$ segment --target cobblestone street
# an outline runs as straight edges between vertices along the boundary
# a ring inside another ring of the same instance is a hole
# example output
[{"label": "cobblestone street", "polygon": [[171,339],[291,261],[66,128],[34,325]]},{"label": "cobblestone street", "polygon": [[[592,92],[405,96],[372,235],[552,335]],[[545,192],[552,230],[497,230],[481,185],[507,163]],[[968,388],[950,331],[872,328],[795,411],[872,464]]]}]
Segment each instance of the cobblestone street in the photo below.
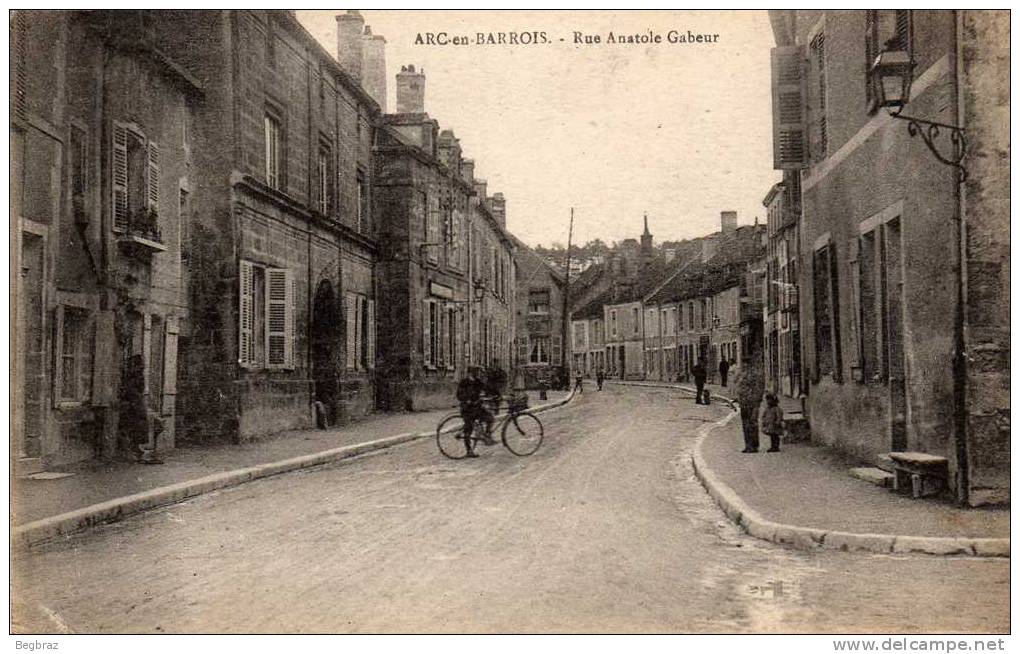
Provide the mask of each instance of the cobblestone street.
[{"label": "cobblestone street", "polygon": [[[501,447],[484,449],[480,460],[445,461],[428,439],[341,463],[284,475],[207,495],[35,549],[14,561],[14,632],[863,632],[991,632],[1008,630],[1008,560],[787,550],[749,537],[727,520],[693,475],[688,456],[694,438],[727,414],[725,406],[698,407],[674,390],[614,386],[599,394],[590,389],[565,408],[543,414],[547,440],[535,456],[518,459]],[[943,598],[967,595],[967,603],[947,603]]]}]

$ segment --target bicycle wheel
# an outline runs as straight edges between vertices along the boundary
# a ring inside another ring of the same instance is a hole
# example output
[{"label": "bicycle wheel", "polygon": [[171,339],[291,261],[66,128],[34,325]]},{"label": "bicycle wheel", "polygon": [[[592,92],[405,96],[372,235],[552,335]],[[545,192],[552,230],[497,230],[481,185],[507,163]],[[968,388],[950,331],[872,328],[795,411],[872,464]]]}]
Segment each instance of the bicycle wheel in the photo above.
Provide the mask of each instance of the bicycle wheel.
[{"label": "bicycle wheel", "polygon": [[506,419],[502,428],[501,436],[504,446],[514,454],[520,456],[527,456],[536,452],[543,440],[544,430],[542,423],[534,414],[527,412],[520,412]]},{"label": "bicycle wheel", "polygon": [[451,459],[463,459],[467,454],[466,438],[474,438],[464,433],[463,422],[459,415],[451,415],[442,421],[437,428],[436,434],[437,444],[442,454]]}]

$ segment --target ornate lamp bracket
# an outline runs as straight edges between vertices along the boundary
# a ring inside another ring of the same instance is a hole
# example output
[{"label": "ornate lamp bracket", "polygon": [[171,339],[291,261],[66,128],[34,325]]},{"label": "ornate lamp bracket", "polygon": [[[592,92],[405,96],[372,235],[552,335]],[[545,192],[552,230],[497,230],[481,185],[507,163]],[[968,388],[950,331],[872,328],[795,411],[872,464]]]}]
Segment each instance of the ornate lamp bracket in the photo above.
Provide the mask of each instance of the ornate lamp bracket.
[{"label": "ornate lamp bracket", "polygon": [[[962,162],[966,155],[966,141],[963,128],[948,124],[902,115],[899,109],[889,114],[894,118],[908,121],[908,132],[911,137],[920,135],[927,147],[941,163],[957,168],[958,182],[962,183],[968,178],[968,171]],[[944,155],[936,144],[943,130],[948,130],[952,153],[948,155]]]}]

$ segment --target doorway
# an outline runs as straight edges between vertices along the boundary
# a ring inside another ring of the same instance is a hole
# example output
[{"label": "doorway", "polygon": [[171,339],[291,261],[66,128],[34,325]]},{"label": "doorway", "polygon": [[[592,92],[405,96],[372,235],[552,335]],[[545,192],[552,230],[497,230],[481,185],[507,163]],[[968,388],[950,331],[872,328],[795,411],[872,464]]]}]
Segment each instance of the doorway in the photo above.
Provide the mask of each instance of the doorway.
[{"label": "doorway", "polygon": [[888,380],[889,398],[889,435],[891,451],[903,451],[908,449],[906,420],[907,404],[905,381],[906,374],[903,345],[903,276],[901,230],[899,219],[894,219],[883,225],[880,253],[882,339],[884,350],[885,375]]},{"label": "doorway", "polygon": [[45,377],[47,368],[45,355],[43,290],[44,286],[44,240],[42,236],[22,231],[18,293],[19,327],[17,335],[18,346],[17,357],[18,372],[17,393],[17,434],[14,448],[18,459],[33,459],[41,456],[42,448]]},{"label": "doorway", "polygon": [[312,368],[312,377],[314,384],[314,401],[322,402],[325,407],[329,424],[337,424],[337,399],[338,385],[336,353],[337,338],[340,323],[335,292],[330,280],[322,280],[317,286],[313,302],[310,341]]}]

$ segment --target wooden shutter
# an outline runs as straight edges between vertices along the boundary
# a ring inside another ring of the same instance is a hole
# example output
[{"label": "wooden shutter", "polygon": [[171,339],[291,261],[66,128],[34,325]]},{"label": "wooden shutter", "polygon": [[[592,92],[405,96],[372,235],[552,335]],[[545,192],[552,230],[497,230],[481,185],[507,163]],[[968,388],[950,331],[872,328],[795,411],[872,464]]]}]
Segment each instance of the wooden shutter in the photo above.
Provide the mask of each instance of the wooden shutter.
[{"label": "wooden shutter", "polygon": [[375,308],[375,301],[370,298],[367,302],[367,325],[366,327],[368,339],[368,355],[367,360],[369,369],[374,369],[376,365],[376,331]]},{"label": "wooden shutter", "polygon": [[158,143],[150,141],[147,148],[148,163],[147,170],[147,192],[148,208],[154,210],[158,211],[159,197],[159,179],[160,175],[159,162],[160,160]]},{"label": "wooden shutter", "polygon": [[839,282],[837,251],[835,243],[830,243],[828,247],[829,253],[829,263],[830,301],[833,355],[833,379],[838,383],[842,383],[842,356],[840,311]]},{"label": "wooden shutter", "polygon": [[356,296],[350,293],[345,296],[345,326],[346,348],[346,367],[353,370],[356,366],[356,338],[357,334],[356,323],[357,317]]},{"label": "wooden shutter", "polygon": [[96,316],[93,357],[92,404],[98,406],[107,406],[115,399],[117,392],[117,381],[116,340],[114,328],[114,313],[110,311],[99,311]]},{"label": "wooden shutter", "polygon": [[804,76],[804,59],[801,46],[782,46],[771,49],[772,84],[772,100],[774,169],[801,169],[806,167],[808,163],[806,116],[807,112],[806,87]]},{"label": "wooden shutter", "polygon": [[552,346],[550,356],[550,365],[558,365],[561,360],[562,337],[559,335],[554,335],[551,339]]},{"label": "wooden shutter", "polygon": [[[150,381],[152,330],[152,314],[143,314],[142,351],[144,378],[144,382],[143,393],[148,397],[152,392]],[[151,400],[146,402],[146,406],[151,406]]]},{"label": "wooden shutter", "polygon": [[452,305],[444,307],[444,314],[446,317],[445,325],[446,329],[446,365],[447,369],[451,370],[455,369],[457,360],[457,346],[458,340],[457,333],[456,314]]},{"label": "wooden shutter", "polygon": [[432,303],[429,299],[423,300],[422,315],[422,341],[423,365],[427,367],[431,366],[432,362],[432,340],[430,316],[430,308]]},{"label": "wooden shutter", "polygon": [[856,381],[863,381],[863,377],[860,373],[863,356],[863,334],[861,316],[861,281],[860,250],[860,237],[849,240],[849,260],[851,271],[851,297],[852,305],[849,320],[849,325],[853,347],[849,355],[851,372]]},{"label": "wooden shutter", "polygon": [[288,369],[293,367],[294,316],[293,307],[294,296],[292,271],[288,269],[266,269],[266,339],[267,367],[277,369]]},{"label": "wooden shutter", "polygon": [[126,232],[129,224],[128,207],[128,172],[127,149],[128,132],[126,127],[121,123],[113,122],[112,129],[112,157],[111,186],[112,190],[111,207],[111,224],[114,232]]},{"label": "wooden shutter", "polygon": [[251,366],[253,362],[253,333],[254,271],[252,263],[244,260],[239,260],[239,311],[238,318],[239,322],[238,339],[238,363],[245,367]]},{"label": "wooden shutter", "polygon": [[177,391],[176,385],[177,377],[177,349],[179,329],[177,317],[167,316],[165,324],[163,359],[163,385],[161,407],[161,414],[165,416],[172,416],[175,412],[175,403]]}]

